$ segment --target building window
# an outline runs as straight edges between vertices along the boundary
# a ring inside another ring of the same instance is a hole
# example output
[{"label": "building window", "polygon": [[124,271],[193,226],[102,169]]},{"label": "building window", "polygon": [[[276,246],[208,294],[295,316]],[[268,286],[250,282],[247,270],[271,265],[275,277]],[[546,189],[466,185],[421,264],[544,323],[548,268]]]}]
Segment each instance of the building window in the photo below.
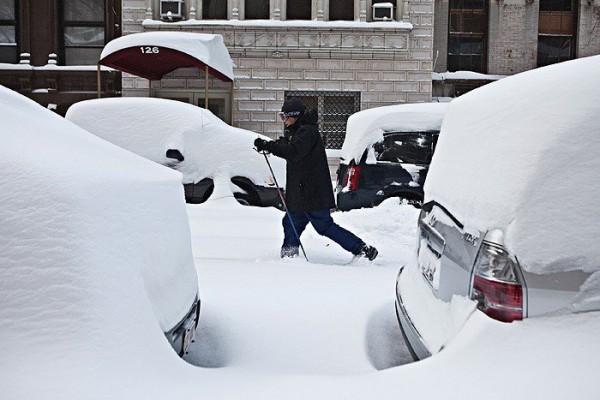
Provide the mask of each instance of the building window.
[{"label": "building window", "polygon": [[537,63],[538,67],[572,59],[575,57],[576,23],[577,14],[576,9],[576,5],[574,0],[540,0],[540,6],[538,34],[538,50]]},{"label": "building window", "polygon": [[486,69],[487,43],[487,31],[488,17],[487,2],[484,0],[450,0],[449,23],[448,50],[448,70],[453,71],[466,70],[484,73]]},{"label": "building window", "polygon": [[318,113],[318,127],[324,142],[326,148],[331,149],[341,149],[345,136],[347,120],[349,116],[360,110],[360,92],[298,91],[289,91],[285,93],[285,100],[294,97],[298,98],[310,109],[316,109]]},{"label": "building window", "polygon": [[219,19],[223,20],[227,19],[227,0],[202,0],[202,19]]},{"label": "building window", "polygon": [[269,9],[270,1],[268,0],[245,0],[245,14],[244,19],[270,19],[270,7]]},{"label": "building window", "polygon": [[0,0],[0,62],[7,63],[17,63],[18,59],[17,32],[17,5],[15,0]]},{"label": "building window", "polygon": [[354,0],[339,0],[335,1],[330,1],[329,6],[329,21],[344,20],[354,20]]},{"label": "building window", "polygon": [[104,0],[63,0],[63,7],[62,11],[63,21],[63,46],[64,56],[63,60],[65,65],[93,65],[97,63],[100,57],[101,52],[106,42],[105,19],[106,13]]},{"label": "building window", "polygon": [[286,13],[286,19],[291,20],[309,20],[312,18],[311,11],[312,0],[287,0]]}]

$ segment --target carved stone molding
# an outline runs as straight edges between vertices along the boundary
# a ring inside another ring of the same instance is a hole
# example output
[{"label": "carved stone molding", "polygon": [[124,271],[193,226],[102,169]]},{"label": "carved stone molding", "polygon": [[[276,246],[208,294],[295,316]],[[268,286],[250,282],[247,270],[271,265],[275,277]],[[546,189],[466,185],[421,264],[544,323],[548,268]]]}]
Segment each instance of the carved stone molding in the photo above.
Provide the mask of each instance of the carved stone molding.
[{"label": "carved stone molding", "polygon": [[236,32],[233,40],[224,39],[227,44],[232,43],[234,47],[242,47],[250,49],[273,51],[278,50],[283,51],[289,49],[318,50],[322,49],[346,51],[355,49],[359,50],[407,50],[409,46],[409,33],[394,31],[396,32],[364,33],[357,32],[345,33],[332,32],[328,30],[303,31],[295,32],[286,31],[278,32],[259,30],[251,31],[247,30],[243,32]]}]

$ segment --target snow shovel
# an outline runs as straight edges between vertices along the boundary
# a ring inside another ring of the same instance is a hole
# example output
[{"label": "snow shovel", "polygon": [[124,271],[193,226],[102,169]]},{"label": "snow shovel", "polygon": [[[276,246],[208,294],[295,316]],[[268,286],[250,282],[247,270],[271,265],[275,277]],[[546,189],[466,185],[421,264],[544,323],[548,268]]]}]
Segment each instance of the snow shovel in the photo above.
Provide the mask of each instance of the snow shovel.
[{"label": "snow shovel", "polygon": [[279,197],[282,202],[285,211],[293,230],[296,237],[300,245],[303,255],[308,263],[308,259],[306,253],[302,244],[295,226],[290,214],[282,192],[279,186],[275,175],[267,156],[268,152],[264,151],[260,152],[261,151],[255,150],[260,153],[264,155],[264,157],[273,178]]}]

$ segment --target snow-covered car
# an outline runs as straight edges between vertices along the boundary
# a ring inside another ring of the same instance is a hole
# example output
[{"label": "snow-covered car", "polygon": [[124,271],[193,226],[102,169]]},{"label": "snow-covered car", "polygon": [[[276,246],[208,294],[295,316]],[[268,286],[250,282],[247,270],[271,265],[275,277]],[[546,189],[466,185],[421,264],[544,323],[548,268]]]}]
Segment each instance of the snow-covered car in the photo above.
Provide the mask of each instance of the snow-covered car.
[{"label": "snow-covered car", "polygon": [[396,305],[399,322],[417,359],[439,352],[477,309],[498,321],[509,322],[552,314],[585,312],[600,309],[600,246],[596,243],[600,233],[598,202],[600,195],[600,135],[600,108],[597,90],[600,85],[600,55],[557,64],[518,74],[475,90],[453,101],[448,108],[425,186],[425,201],[418,219],[417,252],[411,263],[401,269],[396,284]]},{"label": "snow-covered car", "polygon": [[[0,276],[0,326],[2,346],[20,358],[31,352],[29,346],[41,337],[47,342],[43,349],[34,350],[42,357],[57,357],[66,360],[74,349],[86,349],[86,362],[92,364],[108,342],[137,347],[135,338],[148,328],[167,336],[163,346],[172,346],[181,356],[194,336],[200,313],[199,286],[191,246],[191,238],[180,175],[101,139],[20,95],[0,86],[0,108],[2,112],[2,130],[0,195],[1,249]],[[51,355],[51,348],[63,349],[56,355]]]},{"label": "snow-covered car", "polygon": [[253,150],[253,142],[258,137],[267,138],[253,132],[228,125],[209,111],[190,104],[168,99],[127,97],[86,100],[72,105],[67,112],[66,118],[90,132],[118,146],[182,173],[186,202],[191,203],[202,203],[210,197],[217,198],[233,196],[243,205],[283,207],[275,183],[285,188],[285,161],[268,155],[275,177],[273,177],[263,155]]},{"label": "snow-covered car", "polygon": [[418,103],[379,107],[358,112],[350,116],[347,123],[346,137],[341,150],[340,165],[337,171],[336,198],[337,208],[343,211],[359,208],[376,206],[386,199],[394,197],[406,200],[419,207],[423,199],[423,186],[435,147],[442,122],[448,103]]}]

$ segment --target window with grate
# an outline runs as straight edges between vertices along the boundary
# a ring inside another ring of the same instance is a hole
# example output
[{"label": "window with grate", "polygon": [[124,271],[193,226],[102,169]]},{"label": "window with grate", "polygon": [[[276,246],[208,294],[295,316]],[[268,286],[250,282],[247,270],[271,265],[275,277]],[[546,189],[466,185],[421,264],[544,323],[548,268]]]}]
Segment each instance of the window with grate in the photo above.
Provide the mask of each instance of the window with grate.
[{"label": "window with grate", "polygon": [[299,98],[305,105],[308,109],[316,109],[318,114],[318,127],[324,142],[326,148],[331,149],[341,149],[345,136],[347,120],[349,116],[360,110],[360,92],[335,92],[325,91],[321,92],[309,91],[290,91],[285,93],[285,100],[289,99],[293,97]]},{"label": "window with grate", "polygon": [[449,14],[448,57],[448,71],[454,71],[465,70],[485,73],[487,60],[487,35],[488,15],[487,2],[484,0],[451,0]]},{"label": "window with grate", "polygon": [[223,20],[227,19],[227,0],[202,0],[202,19],[219,19]]},{"label": "window with grate", "polygon": [[17,11],[18,9],[16,0],[0,0],[0,62],[7,63],[18,63],[18,38]]},{"label": "window with grate", "polygon": [[572,59],[575,57],[576,26],[577,14],[575,0],[540,0],[539,24],[538,29],[538,46],[537,63],[538,67]]},{"label": "window with grate", "polygon": [[270,0],[245,0],[245,19],[270,19]]},{"label": "window with grate", "polygon": [[104,0],[63,0],[62,4],[63,30],[62,38],[63,40],[63,59],[65,65],[93,65],[98,62],[102,49],[106,42],[105,20],[106,12]]},{"label": "window with grate", "polygon": [[311,12],[312,0],[287,0],[286,13],[286,19],[291,20],[311,20],[312,16]]},{"label": "window with grate", "polygon": [[354,20],[354,0],[339,0],[335,1],[330,1],[329,6],[329,21],[344,20]]}]

